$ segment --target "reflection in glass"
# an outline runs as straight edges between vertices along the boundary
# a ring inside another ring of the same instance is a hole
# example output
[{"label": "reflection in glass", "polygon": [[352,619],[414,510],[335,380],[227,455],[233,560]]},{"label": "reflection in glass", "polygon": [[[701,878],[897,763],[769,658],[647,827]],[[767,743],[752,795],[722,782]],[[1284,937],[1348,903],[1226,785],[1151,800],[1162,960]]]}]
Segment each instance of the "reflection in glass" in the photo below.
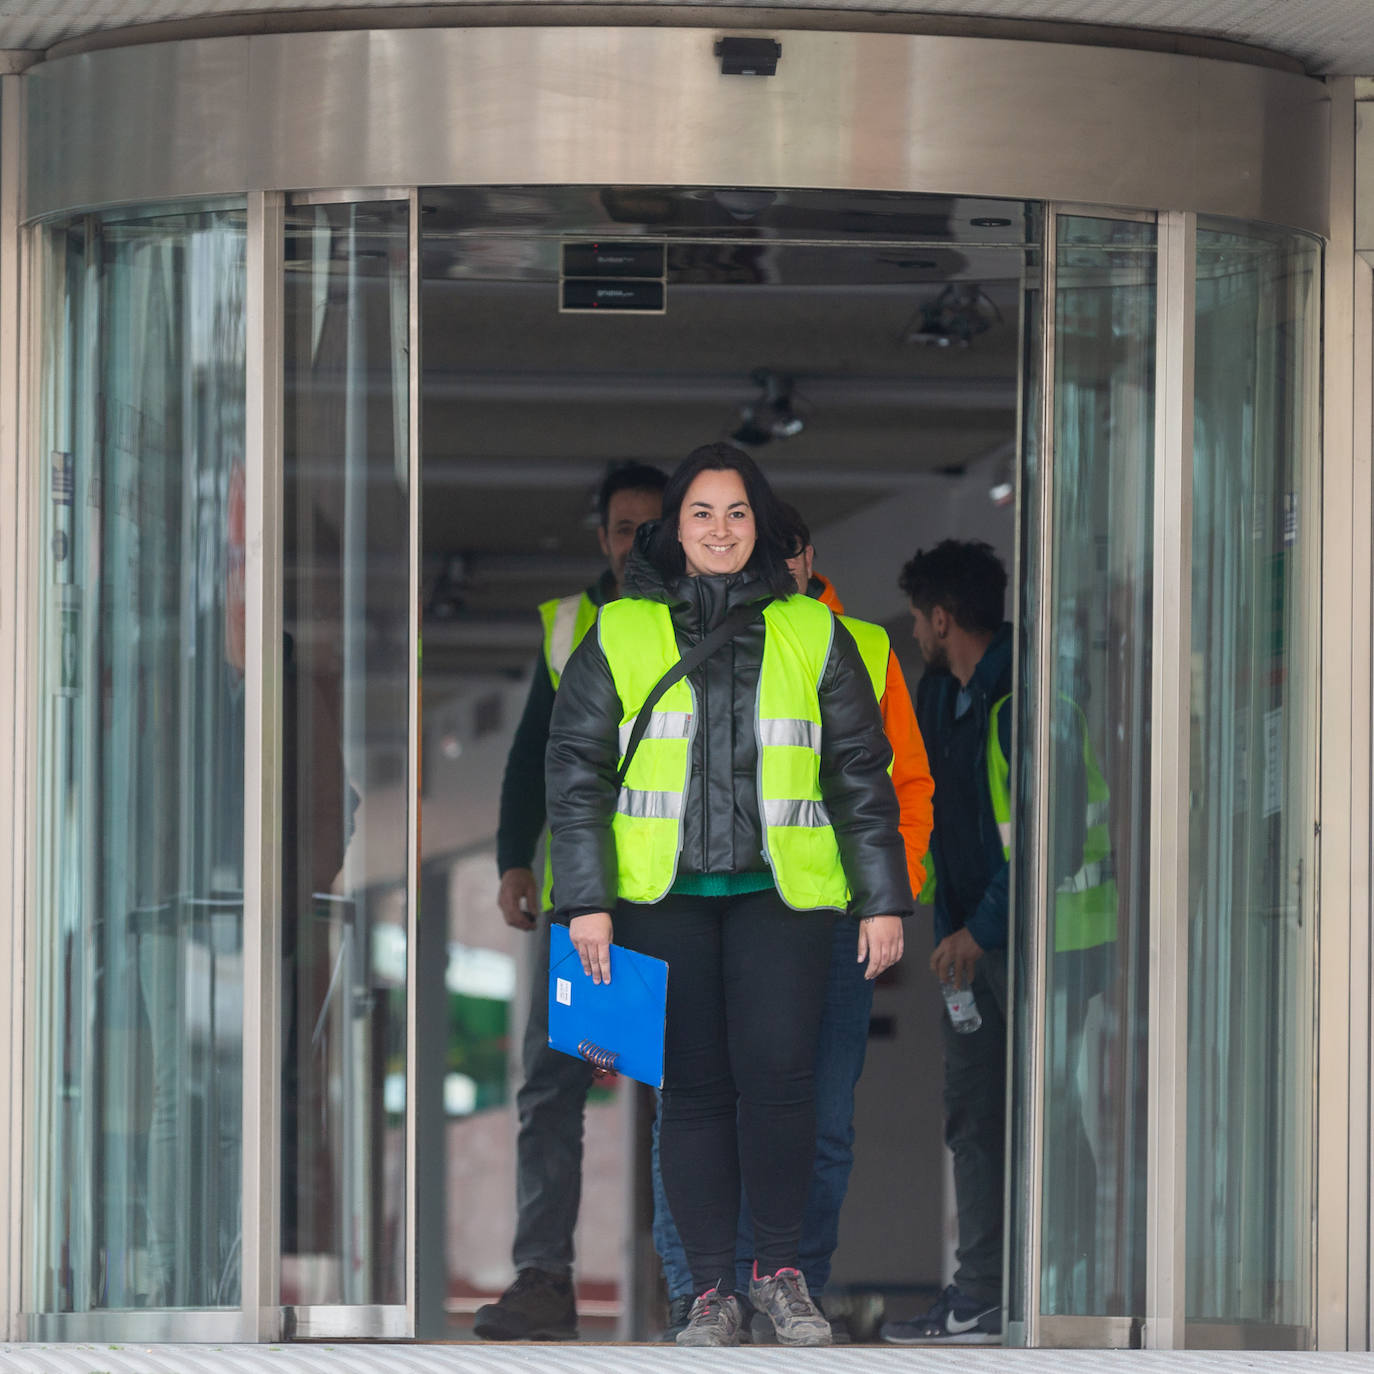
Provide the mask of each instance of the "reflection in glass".
[{"label": "reflection in glass", "polygon": [[1155,323],[1155,227],[1144,223],[1062,216],[1058,222],[1053,494],[1052,585],[1045,627],[1054,651],[1043,709],[1052,710],[1048,797],[1049,884],[1044,1037],[1044,1147],[1041,1312],[1054,1315],[1125,1316],[1144,1311],[1145,1113],[1150,681]]},{"label": "reflection in glass", "polygon": [[81,222],[49,231],[43,243],[44,302],[39,474],[40,525],[36,897],[33,928],[34,1096],[33,1305],[46,1313],[154,1307],[237,1307],[240,1293],[243,919],[245,242],[242,210],[169,217]]},{"label": "reflection in glass", "polygon": [[[1243,1322],[1302,1329],[1310,1323],[1309,1284],[1312,940],[1301,900],[1313,826],[1314,673],[1309,631],[1316,618],[1302,570],[1317,554],[1317,512],[1304,504],[1315,445],[1320,252],[1314,242],[1298,237],[1204,226],[1198,231],[1193,516],[1187,1240],[1187,1315],[1190,1322]],[[1194,1325],[1188,1339],[1206,1339]]]},{"label": "reflection in glass", "polygon": [[405,1301],[405,1142],[408,729],[409,474],[407,206],[403,203],[304,208],[287,223],[285,301],[285,538],[283,724],[283,1301],[289,1304],[397,1304]]}]

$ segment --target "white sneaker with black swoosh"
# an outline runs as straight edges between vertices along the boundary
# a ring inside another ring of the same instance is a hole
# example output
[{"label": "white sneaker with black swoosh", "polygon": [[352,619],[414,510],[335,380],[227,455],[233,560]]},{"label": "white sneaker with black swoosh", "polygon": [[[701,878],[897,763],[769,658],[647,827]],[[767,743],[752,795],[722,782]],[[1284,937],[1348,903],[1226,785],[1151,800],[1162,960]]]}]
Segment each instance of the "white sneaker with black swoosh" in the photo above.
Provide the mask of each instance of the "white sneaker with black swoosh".
[{"label": "white sneaker with black swoosh", "polygon": [[1000,1302],[989,1306],[967,1297],[954,1285],[948,1285],[925,1315],[905,1321],[884,1323],[879,1334],[884,1342],[901,1345],[977,1344],[1000,1344],[1002,1340],[1002,1319]]}]

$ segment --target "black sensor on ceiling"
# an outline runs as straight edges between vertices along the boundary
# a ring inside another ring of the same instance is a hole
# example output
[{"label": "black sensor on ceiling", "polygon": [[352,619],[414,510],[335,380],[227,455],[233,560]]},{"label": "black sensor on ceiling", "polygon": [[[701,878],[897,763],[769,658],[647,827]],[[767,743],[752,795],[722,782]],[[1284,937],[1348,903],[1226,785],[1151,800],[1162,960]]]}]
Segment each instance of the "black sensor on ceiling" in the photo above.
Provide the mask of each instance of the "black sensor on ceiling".
[{"label": "black sensor on ceiling", "polygon": [[773,39],[742,37],[724,37],[717,40],[714,51],[716,56],[721,59],[721,75],[771,76],[775,74],[782,50],[780,44]]}]

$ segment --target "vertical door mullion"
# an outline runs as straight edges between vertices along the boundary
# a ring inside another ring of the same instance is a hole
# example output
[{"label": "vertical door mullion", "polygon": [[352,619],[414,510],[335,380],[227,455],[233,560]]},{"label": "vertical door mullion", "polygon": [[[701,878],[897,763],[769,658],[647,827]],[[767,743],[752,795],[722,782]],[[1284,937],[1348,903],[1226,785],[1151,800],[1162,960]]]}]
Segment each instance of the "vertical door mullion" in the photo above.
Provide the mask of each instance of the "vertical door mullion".
[{"label": "vertical door mullion", "polygon": [[[407,1147],[405,1210],[406,1240],[405,1298],[407,1335],[416,1335],[418,1179],[417,1175],[418,1027],[418,988],[416,952],[418,948],[421,736],[420,707],[420,419],[421,338],[420,321],[420,210],[418,190],[411,190],[408,200],[408,485],[408,715],[406,925],[407,1050],[406,1057],[406,1137]],[[446,931],[440,947],[447,949]]]},{"label": "vertical door mullion", "polygon": [[[1053,585],[1056,312],[1057,290],[1057,206],[1045,205],[1040,337],[1035,516],[1034,528],[1018,521],[1018,538],[1024,530],[1032,546],[1018,550],[1019,573],[1034,590],[1028,665],[1015,661],[1014,700],[1021,701],[1028,688],[1035,700],[1017,713],[1015,724],[1032,721],[1031,739],[1013,744],[1013,795],[1030,804],[1027,824],[1013,828],[1013,871],[1022,865],[1016,849],[1025,845],[1024,882],[1015,888],[1025,899],[1025,908],[1013,911],[1015,947],[1023,951],[1027,989],[1016,991],[1015,959],[1011,976],[1013,1001],[1026,998],[1026,1016],[1013,1019],[1013,1028],[1024,1030],[1028,1044],[1012,1048],[1011,1063],[1021,1062],[1026,1152],[1023,1180],[1025,1344],[1034,1348],[1040,1339],[1045,1122],[1044,1099],[1044,1042],[1046,1015],[1047,860],[1049,827],[1049,756],[1051,709],[1046,696],[1052,680],[1053,649],[1048,621]],[[1018,774],[1023,756],[1030,762],[1030,787],[1023,792]]]},{"label": "vertical door mullion", "polygon": [[284,202],[279,192],[253,192],[248,197],[247,277],[246,520],[245,854],[244,927],[242,1283],[241,1312],[243,1339],[266,1342],[280,1338],[280,1064],[279,1037],[282,747],[282,458]]},{"label": "vertical door mullion", "polygon": [[[1353,78],[1331,79],[1330,233],[1323,264],[1323,327],[1326,361],[1316,369],[1322,391],[1304,399],[1305,413],[1321,415],[1320,431],[1310,436],[1324,456],[1301,493],[1305,510],[1320,513],[1321,541],[1304,572],[1307,604],[1321,611],[1306,618],[1313,638],[1303,649],[1320,666],[1317,690],[1316,802],[1321,824],[1313,848],[1320,887],[1305,876],[1300,900],[1320,921],[1315,953],[1314,1185],[1315,1201],[1312,1331],[1317,1350],[1366,1349],[1369,1345],[1370,1148],[1369,1025],[1370,608],[1371,302],[1369,266],[1356,252],[1358,110]],[[1339,362],[1347,350],[1351,366]]]},{"label": "vertical door mullion", "polygon": [[[0,451],[15,456],[0,475],[0,508],[7,512],[0,536],[0,622],[13,628],[5,638],[3,672],[0,676],[0,718],[7,722],[0,762],[7,782],[0,794],[0,866],[6,898],[2,948],[11,976],[3,987],[0,1017],[11,1052],[0,1066],[0,1100],[10,1120],[29,1122],[19,1107],[23,1099],[24,1027],[24,920],[29,907],[21,899],[28,845],[24,825],[30,809],[21,802],[28,774],[23,765],[28,728],[25,666],[37,657],[25,653],[21,628],[30,624],[24,610],[28,584],[18,552],[28,504],[20,471],[29,448],[20,441],[23,312],[30,305],[21,292],[21,174],[23,166],[23,84],[19,76],[0,77]],[[20,1306],[22,1179],[21,1163],[25,1131],[7,1133],[0,1147],[0,1184],[8,1241],[0,1252],[0,1327],[13,1340]]]},{"label": "vertical door mullion", "polygon": [[1188,998],[1189,845],[1194,342],[1195,336],[1196,215],[1170,211],[1159,216],[1156,394],[1151,783],[1152,875],[1149,909],[1150,926],[1146,1282],[1146,1346],[1176,1349],[1184,1345]]},{"label": "vertical door mullion", "polygon": [[[1351,779],[1350,894],[1347,912],[1350,1001],[1348,1034],[1341,1039],[1351,1058],[1347,1123],[1350,1190],[1348,1198],[1346,1348],[1368,1350],[1374,1333],[1370,1324],[1374,1277],[1371,1273],[1371,1164],[1374,1160],[1370,1105],[1374,1103],[1374,1058],[1371,1054],[1371,937],[1369,921],[1361,918],[1371,907],[1371,872],[1368,856],[1374,849],[1371,827],[1371,580],[1374,497],[1371,480],[1374,460],[1374,278],[1369,261],[1355,258],[1353,317],[1353,370],[1349,392],[1352,415],[1350,568],[1366,570],[1352,578],[1349,623],[1351,627],[1350,764]],[[1327,740],[1324,708],[1322,752],[1334,762],[1339,758]],[[1325,1242],[1319,1189],[1318,1243]],[[1340,452],[1330,435],[1323,447],[1326,454]],[[1324,1334],[1319,1316],[1317,1326],[1318,1348],[1322,1348]],[[1322,590],[1323,606],[1332,593],[1329,580]],[[1330,815],[1325,798],[1319,793],[1322,815]],[[1329,914],[1324,904],[1320,914],[1324,927]],[[1319,1131],[1324,1100],[1318,1096]],[[1325,937],[1319,943],[1319,956],[1326,953]],[[1326,1160],[1318,1153],[1319,1178]],[[1323,785],[1331,769],[1322,764]],[[1318,1093],[1326,1077],[1318,1076]],[[1329,556],[1324,535],[1323,557]]]}]

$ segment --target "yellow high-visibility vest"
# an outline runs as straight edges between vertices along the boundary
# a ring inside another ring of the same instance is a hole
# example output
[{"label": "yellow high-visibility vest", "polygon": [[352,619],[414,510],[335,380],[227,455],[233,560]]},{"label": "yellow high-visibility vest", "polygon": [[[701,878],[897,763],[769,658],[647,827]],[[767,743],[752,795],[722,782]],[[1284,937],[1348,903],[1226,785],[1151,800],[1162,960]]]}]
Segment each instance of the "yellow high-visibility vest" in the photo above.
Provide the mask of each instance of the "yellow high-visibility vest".
[{"label": "yellow high-visibility vest", "polygon": [[[563,672],[572,653],[595,623],[598,609],[586,591],[545,602],[538,607],[544,633],[543,647],[545,663],[556,693]],[[544,873],[541,896],[542,908],[548,911],[552,906],[552,872],[551,849],[546,830],[544,840]]]},{"label": "yellow high-visibility vest", "polygon": [[890,641],[887,632],[880,626],[846,615],[840,615],[839,619],[849,631],[854,640],[869,676],[876,699],[881,703],[885,694],[890,651]]},{"label": "yellow high-visibility vest", "polygon": [[544,631],[544,657],[555,692],[569,658],[596,620],[597,607],[585,591],[580,593],[544,602],[538,607]]},{"label": "yellow high-visibility vest", "polygon": [[[1089,949],[1116,941],[1118,922],[1118,896],[1108,824],[1110,794],[1091,745],[1086,719],[1077,704],[1065,701],[1076,714],[1082,741],[1082,754],[1085,771],[1087,812],[1081,868],[1058,884],[1054,900],[1054,951],[1060,953]],[[1012,805],[1010,790],[1010,765],[1001,747],[997,716],[1010,697],[1004,697],[995,703],[990,714],[987,754],[987,774],[992,805],[1002,839],[1004,855],[1010,857]]]},{"label": "yellow high-visibility vest", "polygon": [[[765,640],[755,707],[758,792],[765,856],[782,899],[794,909],[846,909],[850,896],[836,837],[820,791],[821,727],[818,691],[833,637],[834,617],[822,604],[798,594],[772,603],[764,610]],[[617,853],[619,898],[636,902],[658,902],[670,889],[676,876],[696,719],[695,694],[686,678],[674,684],[655,705],[618,797],[613,829]],[[681,658],[669,610],[663,603],[633,599],[614,602],[601,609],[597,633],[621,703],[620,756],[622,760],[636,719],[652,688]]]},{"label": "yellow high-visibility vest", "polygon": [[[854,640],[869,677],[875,698],[881,707],[886,690],[887,672],[891,649],[889,636],[882,627],[847,615],[841,615],[837,617],[849,631]],[[895,755],[890,759],[887,771],[890,777],[893,773],[895,764]]]}]

